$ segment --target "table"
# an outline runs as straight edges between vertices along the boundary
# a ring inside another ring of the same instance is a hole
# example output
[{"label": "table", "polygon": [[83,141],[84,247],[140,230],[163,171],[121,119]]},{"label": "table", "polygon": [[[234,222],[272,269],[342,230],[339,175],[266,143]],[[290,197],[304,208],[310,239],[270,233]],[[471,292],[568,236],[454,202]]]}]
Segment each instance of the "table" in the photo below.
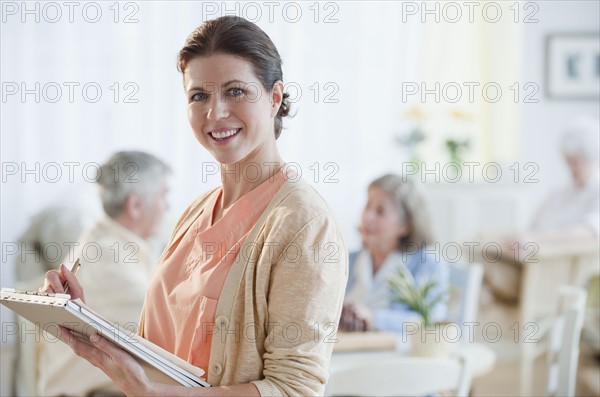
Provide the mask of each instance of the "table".
[{"label": "table", "polygon": [[[399,356],[409,356],[408,352],[409,348],[408,344],[400,342],[397,346],[396,350],[372,350],[350,351],[337,351],[334,348],[330,364],[330,371],[334,370],[348,362],[354,361],[359,362],[370,360],[384,359]],[[480,343],[467,343],[465,344],[459,344],[460,351],[469,358],[471,365],[471,373],[473,378],[479,377],[491,372],[496,362],[496,354],[492,349]],[[403,339],[398,335],[398,340]],[[385,334],[384,338],[389,337]]]},{"label": "table", "polygon": [[[400,390],[408,395],[424,393],[429,393],[430,386],[432,391],[454,389],[461,395],[468,395],[472,379],[488,373],[493,369],[496,359],[494,351],[483,344],[462,342],[456,344],[457,357],[424,359],[423,357],[410,357],[410,341],[408,337],[387,332],[349,333],[340,332],[337,336],[338,342],[334,348],[330,365],[331,377],[326,389],[325,396],[336,392],[363,389],[358,393],[364,393],[366,388],[373,391],[374,395],[384,393],[396,393]],[[359,372],[375,382],[364,384],[358,376],[333,376],[343,373],[350,367],[362,368]],[[385,381],[375,380],[379,377],[392,380],[396,373],[395,384],[389,384]],[[432,378],[432,370],[436,373],[436,377]]]}]

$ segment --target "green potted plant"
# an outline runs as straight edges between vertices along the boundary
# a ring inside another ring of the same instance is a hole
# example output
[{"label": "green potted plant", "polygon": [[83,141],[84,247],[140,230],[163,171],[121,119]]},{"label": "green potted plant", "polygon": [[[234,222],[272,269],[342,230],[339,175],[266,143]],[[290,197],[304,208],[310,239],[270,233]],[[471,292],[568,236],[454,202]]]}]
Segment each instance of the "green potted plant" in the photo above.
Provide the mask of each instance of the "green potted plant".
[{"label": "green potted plant", "polygon": [[450,157],[450,161],[456,164],[460,169],[463,164],[463,152],[469,148],[470,144],[468,139],[461,140],[453,138],[450,138],[445,141],[446,148],[448,151]]},{"label": "green potted plant", "polygon": [[[416,281],[410,272],[403,267],[399,267],[398,271],[387,279],[395,295],[394,301],[405,305],[420,316],[422,321],[410,329],[409,340],[412,356],[445,357],[449,355],[454,345],[450,337],[448,326],[452,323],[433,321],[432,314],[434,307],[448,297],[448,290],[436,291],[438,284],[436,280],[426,279]],[[404,327],[408,331],[410,327]]]}]

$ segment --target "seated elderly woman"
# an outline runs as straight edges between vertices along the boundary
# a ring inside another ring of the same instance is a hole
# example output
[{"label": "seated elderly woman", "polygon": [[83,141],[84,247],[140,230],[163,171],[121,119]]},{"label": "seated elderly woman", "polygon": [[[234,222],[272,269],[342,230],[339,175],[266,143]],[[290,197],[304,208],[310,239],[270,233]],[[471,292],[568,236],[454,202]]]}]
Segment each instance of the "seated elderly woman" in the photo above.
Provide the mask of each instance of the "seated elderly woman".
[{"label": "seated elderly woman", "polygon": [[[432,297],[448,289],[449,266],[436,254],[426,249],[433,241],[429,216],[425,203],[412,181],[396,175],[389,174],[381,177],[372,182],[368,189],[368,201],[362,215],[359,229],[363,246],[361,251],[350,254],[350,268],[345,300],[339,328],[346,331],[363,331],[371,329],[401,332],[406,321],[420,321],[419,315],[404,305],[394,302],[394,292],[390,286],[388,278],[402,269],[409,271],[417,282],[428,280],[437,280],[437,285],[431,292]],[[446,300],[442,300],[433,308],[431,320],[443,320],[447,310]]]},{"label": "seated elderly woman", "polygon": [[573,242],[598,244],[600,233],[600,190],[598,180],[598,165],[600,156],[598,138],[600,134],[600,122],[597,117],[587,116],[576,119],[565,128],[560,143],[561,152],[570,174],[571,180],[568,184],[550,193],[537,211],[529,228],[526,232],[503,237],[503,242],[509,255],[494,263],[484,262],[485,268],[484,282],[487,288],[498,298],[506,303],[513,303],[518,300],[522,269],[519,263],[514,261],[514,255],[517,245],[523,248],[516,252],[523,256],[529,256],[533,250],[527,248],[527,244],[552,244]]},{"label": "seated elderly woman", "polygon": [[44,209],[35,215],[26,230],[19,239],[18,246],[23,254],[15,256],[15,277],[17,282],[21,283],[26,290],[30,285],[39,285],[48,270],[57,268],[64,260],[68,253],[69,245],[77,241],[82,231],[93,222],[93,217],[77,208],[65,206],[52,206]]}]

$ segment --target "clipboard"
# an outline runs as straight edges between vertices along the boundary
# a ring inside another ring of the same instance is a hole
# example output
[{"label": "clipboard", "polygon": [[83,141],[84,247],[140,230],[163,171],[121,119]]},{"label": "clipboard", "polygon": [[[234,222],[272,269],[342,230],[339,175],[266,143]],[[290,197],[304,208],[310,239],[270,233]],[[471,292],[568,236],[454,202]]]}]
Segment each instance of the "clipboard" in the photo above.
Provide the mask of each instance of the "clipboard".
[{"label": "clipboard", "polygon": [[211,387],[208,383],[200,378],[204,371],[143,338],[111,322],[87,306],[79,299],[72,300],[70,295],[27,291],[17,291],[11,288],[3,288],[0,292],[0,303],[35,324],[38,332],[46,331],[58,339],[59,324],[71,330],[79,338],[89,343],[89,336],[94,333],[98,333],[128,352],[141,364],[149,378],[157,382],[161,383],[194,387]]}]

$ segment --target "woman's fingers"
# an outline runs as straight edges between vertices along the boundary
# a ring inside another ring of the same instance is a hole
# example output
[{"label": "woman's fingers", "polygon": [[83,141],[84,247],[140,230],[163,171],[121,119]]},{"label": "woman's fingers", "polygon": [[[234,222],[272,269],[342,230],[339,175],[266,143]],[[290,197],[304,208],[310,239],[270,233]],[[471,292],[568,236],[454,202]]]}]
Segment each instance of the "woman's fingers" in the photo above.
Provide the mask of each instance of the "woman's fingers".
[{"label": "woman's fingers", "polygon": [[362,330],[358,323],[360,319],[357,317],[353,304],[349,304],[344,306],[341,318],[340,324],[340,328],[345,331],[354,332]]},{"label": "woman's fingers", "polygon": [[62,326],[59,326],[59,331],[58,336],[60,340],[70,346],[74,351],[78,355],[80,355],[81,350],[85,348],[85,342],[84,342],[68,329]]},{"label": "woman's fingers", "polygon": [[76,299],[78,298],[85,302],[84,292],[82,287],[75,275],[62,264],[59,269],[63,279],[65,280],[69,287],[69,293],[72,299]]},{"label": "woman's fingers", "polygon": [[64,284],[64,277],[59,271],[55,270],[51,270],[46,273],[44,284],[40,292],[57,293],[64,293],[63,282]]},{"label": "woman's fingers", "polygon": [[156,387],[149,379],[141,365],[128,353],[95,332],[88,338],[79,338],[66,328],[59,326],[59,338],[70,346],[76,354],[100,369],[117,384],[126,395],[147,395],[148,388]]},{"label": "woman's fingers", "polygon": [[348,303],[343,306],[342,313],[340,320],[340,329],[353,332],[363,332],[370,329],[372,315],[367,306],[357,303]]},{"label": "woman's fingers", "polygon": [[347,305],[344,305],[342,311],[340,318],[340,329],[343,331],[351,331],[351,315],[350,310],[349,310]]},{"label": "woman's fingers", "polygon": [[64,327],[59,325],[58,328],[59,330],[58,334],[58,338],[63,342],[67,344],[72,347],[75,343],[76,338],[68,329]]},{"label": "woman's fingers", "polygon": [[128,353],[122,349],[116,346],[103,337],[97,334],[90,335],[90,340],[98,352],[103,354],[104,363],[101,369],[117,384],[118,384],[127,395],[141,395],[148,394],[144,392],[140,393],[140,390],[144,390],[151,383],[140,364]]},{"label": "woman's fingers", "polygon": [[114,361],[118,362],[122,362],[130,358],[130,355],[123,350],[107,340],[107,339],[96,333],[94,333],[89,338],[91,343],[97,348],[108,356]]},{"label": "woman's fingers", "polygon": [[66,328],[59,326],[59,339],[70,346],[77,355],[85,359],[93,365],[99,368],[103,368],[103,362],[105,359],[105,353],[98,349],[86,339],[77,337],[76,335]]},{"label": "woman's fingers", "polygon": [[84,292],[81,285],[74,274],[63,264],[61,264],[58,270],[51,270],[46,273],[44,284],[39,290],[40,292],[55,293],[65,293],[64,285],[68,285],[70,294],[72,299],[76,299],[78,298],[85,302]]}]

